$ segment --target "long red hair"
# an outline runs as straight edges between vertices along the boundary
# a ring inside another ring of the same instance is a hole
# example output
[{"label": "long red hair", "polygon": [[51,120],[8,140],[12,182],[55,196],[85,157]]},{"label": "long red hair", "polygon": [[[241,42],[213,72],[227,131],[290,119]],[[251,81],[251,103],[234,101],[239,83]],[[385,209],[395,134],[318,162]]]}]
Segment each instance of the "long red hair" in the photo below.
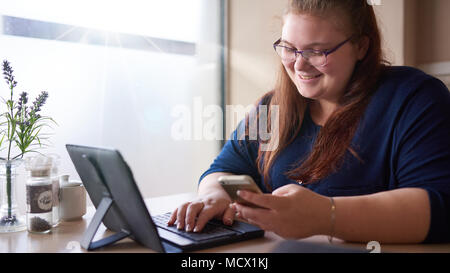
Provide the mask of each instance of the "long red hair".
[{"label": "long red hair", "polygon": [[[320,130],[310,154],[304,159],[299,158],[298,165],[285,174],[289,178],[306,184],[316,182],[326,177],[340,168],[347,150],[354,156],[359,158],[355,148],[350,145],[365,109],[377,87],[377,82],[387,62],[383,60],[380,34],[373,8],[364,0],[290,0],[287,13],[304,13],[321,16],[331,12],[342,11],[347,17],[355,37],[351,42],[355,42],[365,36],[369,38],[370,43],[365,57],[356,64],[353,74],[338,107]],[[268,117],[268,126],[274,133],[273,126],[278,126],[278,135],[272,135],[271,139],[266,142],[268,146],[272,145],[274,149],[258,150],[257,165],[264,179],[267,189],[271,191],[269,172],[278,155],[294,140],[299,133],[304,116],[305,111],[310,100],[301,95],[289,77],[283,65],[280,65],[279,76],[274,90],[265,94],[257,103],[269,105],[269,118],[271,105],[278,105],[279,112],[277,124],[272,124]]]}]

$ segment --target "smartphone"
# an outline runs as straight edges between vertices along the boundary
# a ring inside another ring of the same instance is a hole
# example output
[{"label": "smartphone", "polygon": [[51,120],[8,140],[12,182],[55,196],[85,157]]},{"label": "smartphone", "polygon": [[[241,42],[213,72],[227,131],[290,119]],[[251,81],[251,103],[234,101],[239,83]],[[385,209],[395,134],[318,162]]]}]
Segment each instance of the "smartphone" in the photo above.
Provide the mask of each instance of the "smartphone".
[{"label": "smartphone", "polygon": [[247,175],[228,175],[219,177],[218,182],[231,198],[233,202],[236,202],[246,206],[253,207],[261,207],[254,204],[244,200],[237,195],[237,190],[244,190],[262,194],[262,192],[251,177]]}]

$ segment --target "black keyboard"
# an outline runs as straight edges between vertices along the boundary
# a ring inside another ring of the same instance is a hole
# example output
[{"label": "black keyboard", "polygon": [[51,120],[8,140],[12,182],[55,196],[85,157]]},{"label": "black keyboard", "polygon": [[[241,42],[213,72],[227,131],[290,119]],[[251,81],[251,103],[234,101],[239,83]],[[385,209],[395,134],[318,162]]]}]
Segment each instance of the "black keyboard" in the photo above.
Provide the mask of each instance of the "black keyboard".
[{"label": "black keyboard", "polygon": [[178,230],[176,226],[177,225],[169,226],[167,224],[171,216],[171,212],[159,215],[152,216],[153,222],[154,220],[155,225],[166,230],[176,233],[179,235],[195,241],[209,240],[210,239],[237,234],[239,232],[224,227],[211,221],[206,224],[202,231],[197,233],[195,232],[187,232],[184,230]]}]

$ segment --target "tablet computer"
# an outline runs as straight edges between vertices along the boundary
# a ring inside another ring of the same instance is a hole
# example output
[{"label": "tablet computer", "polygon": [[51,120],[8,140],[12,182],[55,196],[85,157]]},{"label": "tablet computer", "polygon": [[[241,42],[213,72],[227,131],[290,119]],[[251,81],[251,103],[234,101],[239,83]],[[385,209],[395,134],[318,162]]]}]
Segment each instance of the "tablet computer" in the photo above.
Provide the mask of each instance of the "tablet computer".
[{"label": "tablet computer", "polygon": [[[66,148],[93,204],[96,208],[96,212],[83,236],[81,243],[82,247],[89,250],[96,249],[116,242],[124,238],[129,237],[144,246],[159,252],[179,252],[192,251],[264,236],[264,231],[257,227],[240,221],[235,221],[232,226],[228,226],[217,220],[210,220],[201,233],[196,233],[179,230],[174,226],[167,226],[167,221],[171,212],[160,215],[150,215],[148,210],[133,176],[132,171],[118,150],[109,148],[92,147],[68,144]],[[103,239],[94,242],[93,238],[101,222],[109,229],[116,232],[115,234]]]}]

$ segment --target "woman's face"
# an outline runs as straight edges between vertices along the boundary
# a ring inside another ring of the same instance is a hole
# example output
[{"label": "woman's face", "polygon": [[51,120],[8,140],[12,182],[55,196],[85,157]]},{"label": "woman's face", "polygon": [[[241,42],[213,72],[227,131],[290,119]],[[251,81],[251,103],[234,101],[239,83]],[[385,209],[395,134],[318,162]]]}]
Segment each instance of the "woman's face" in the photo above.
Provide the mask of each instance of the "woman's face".
[{"label": "woman's face", "polygon": [[[307,98],[337,103],[342,95],[349,80],[353,72],[356,62],[364,57],[366,51],[360,46],[349,41],[334,52],[327,56],[327,63],[323,66],[314,66],[309,63],[299,54],[295,62],[288,62],[282,61],[285,68],[289,76],[296,86],[301,95]],[[300,50],[312,49],[317,50],[329,50],[334,48],[340,43],[349,38],[353,34],[349,31],[339,29],[337,25],[333,23],[339,17],[320,17],[304,14],[296,14],[290,13],[286,15],[282,32],[282,44],[286,46]]]}]

